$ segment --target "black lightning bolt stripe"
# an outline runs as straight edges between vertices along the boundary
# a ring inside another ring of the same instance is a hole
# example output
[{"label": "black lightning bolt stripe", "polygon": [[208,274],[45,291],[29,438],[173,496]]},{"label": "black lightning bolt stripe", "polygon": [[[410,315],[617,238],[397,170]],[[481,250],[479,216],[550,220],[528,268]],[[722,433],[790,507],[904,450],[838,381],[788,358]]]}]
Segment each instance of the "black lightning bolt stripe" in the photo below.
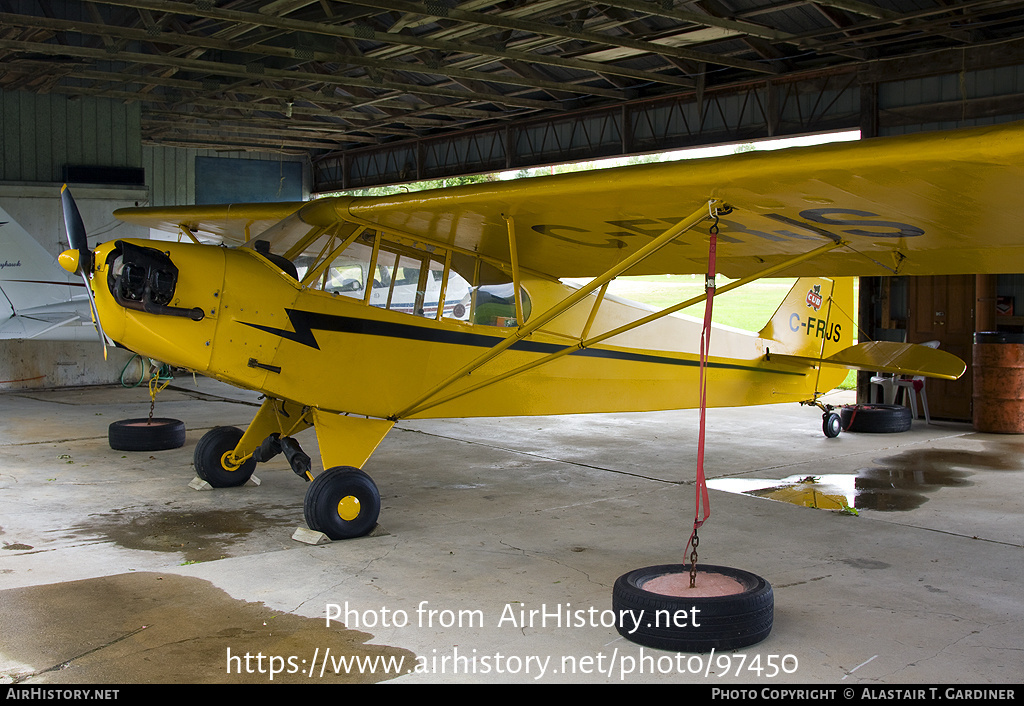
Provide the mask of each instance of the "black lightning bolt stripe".
[{"label": "black lightning bolt stripe", "polygon": [[286,330],[255,324],[243,322],[252,327],[318,350],[321,349],[312,330],[317,330],[353,334],[391,337],[430,342],[487,347],[493,346],[502,340],[498,337],[467,333],[437,330],[406,324],[400,324],[291,309],[285,309],[286,313],[295,333]]},{"label": "black lightning bolt stripe", "polygon": [[[240,323],[265,332],[319,350],[321,350],[313,331],[317,330],[351,334],[378,336],[447,344],[490,348],[502,341],[501,337],[475,333],[441,330],[407,324],[387,322],[291,309],[285,309],[294,331],[245,322]],[[687,366],[699,366],[699,361],[672,357],[595,348],[576,350],[570,355]],[[511,350],[548,354],[564,350],[564,345],[522,340],[512,345]],[[746,365],[722,363],[710,363],[708,367],[790,375],[805,375],[799,372],[772,370]]]}]

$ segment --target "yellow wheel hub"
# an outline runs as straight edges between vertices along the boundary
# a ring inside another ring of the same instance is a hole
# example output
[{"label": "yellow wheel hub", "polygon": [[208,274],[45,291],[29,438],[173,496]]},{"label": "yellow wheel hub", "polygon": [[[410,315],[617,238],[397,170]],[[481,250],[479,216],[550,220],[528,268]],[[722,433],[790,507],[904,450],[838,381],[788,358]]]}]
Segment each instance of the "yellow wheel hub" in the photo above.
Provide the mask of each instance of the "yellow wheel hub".
[{"label": "yellow wheel hub", "polygon": [[338,504],[338,514],[344,521],[351,521],[357,518],[360,513],[360,502],[355,496],[347,495],[340,500]]},{"label": "yellow wheel hub", "polygon": [[241,464],[236,461],[234,454],[234,448],[224,453],[221,458],[221,465],[224,470],[231,472],[237,471],[240,468]]}]

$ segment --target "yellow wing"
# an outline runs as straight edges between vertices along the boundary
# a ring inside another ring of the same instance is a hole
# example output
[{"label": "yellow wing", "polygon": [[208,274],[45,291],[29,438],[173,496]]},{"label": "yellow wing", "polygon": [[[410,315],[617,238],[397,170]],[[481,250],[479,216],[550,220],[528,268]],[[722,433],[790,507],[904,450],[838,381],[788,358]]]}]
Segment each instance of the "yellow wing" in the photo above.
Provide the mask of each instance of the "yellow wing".
[{"label": "yellow wing", "polygon": [[133,208],[118,209],[114,215],[122,221],[174,234],[185,228],[198,237],[234,245],[241,245],[306,205],[303,201],[270,203]]},{"label": "yellow wing", "polygon": [[[849,245],[787,269],[779,275],[857,276],[1024,272],[1024,245],[1018,231],[1024,220],[1024,201],[1019,196],[1024,174],[1024,122],[1002,126],[931,133],[700,160],[653,164],[379,197],[326,199],[308,204],[297,214],[304,222],[325,227],[343,220],[506,261],[510,259],[507,217],[514,223],[520,267],[556,277],[582,277],[600,274],[712,198],[723,199],[734,210],[721,218],[718,269],[730,278],[749,275],[838,237]],[[645,260],[628,274],[699,273],[707,268],[707,222]],[[130,208],[117,216],[138,223],[146,214]],[[233,206],[235,215],[266,206]],[[285,252],[291,244],[282,243],[274,252]],[[191,218],[189,209],[181,209],[181,218]]]}]

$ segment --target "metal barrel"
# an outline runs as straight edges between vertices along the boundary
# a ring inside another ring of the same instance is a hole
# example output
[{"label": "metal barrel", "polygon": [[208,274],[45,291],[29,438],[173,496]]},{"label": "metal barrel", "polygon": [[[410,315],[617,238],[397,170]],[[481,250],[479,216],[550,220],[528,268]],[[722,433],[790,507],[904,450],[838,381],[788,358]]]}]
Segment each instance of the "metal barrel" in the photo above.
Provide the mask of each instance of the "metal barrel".
[{"label": "metal barrel", "polygon": [[996,433],[1024,433],[1024,334],[995,332],[980,332],[974,334],[973,359],[973,426],[977,431]]}]

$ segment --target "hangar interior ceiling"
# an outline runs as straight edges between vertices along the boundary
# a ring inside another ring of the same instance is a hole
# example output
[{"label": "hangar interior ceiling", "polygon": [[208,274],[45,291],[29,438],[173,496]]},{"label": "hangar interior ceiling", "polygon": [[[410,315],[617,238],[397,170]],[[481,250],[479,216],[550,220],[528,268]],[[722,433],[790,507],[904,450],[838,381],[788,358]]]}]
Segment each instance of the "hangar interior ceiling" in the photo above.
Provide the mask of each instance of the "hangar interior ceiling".
[{"label": "hangar interior ceiling", "polygon": [[[996,77],[1002,91],[979,90],[985,69],[1024,66],[1024,0],[615,0],[599,3],[564,0],[361,0],[355,3],[326,0],[0,0],[0,91],[105,99],[138,108],[143,146],[307,154],[313,165],[314,190],[357,187],[729,141],[852,128],[872,137],[902,124],[1008,116],[1024,111],[1024,78]],[[924,86],[918,102],[884,107],[887,81],[945,75],[950,80]]]}]

